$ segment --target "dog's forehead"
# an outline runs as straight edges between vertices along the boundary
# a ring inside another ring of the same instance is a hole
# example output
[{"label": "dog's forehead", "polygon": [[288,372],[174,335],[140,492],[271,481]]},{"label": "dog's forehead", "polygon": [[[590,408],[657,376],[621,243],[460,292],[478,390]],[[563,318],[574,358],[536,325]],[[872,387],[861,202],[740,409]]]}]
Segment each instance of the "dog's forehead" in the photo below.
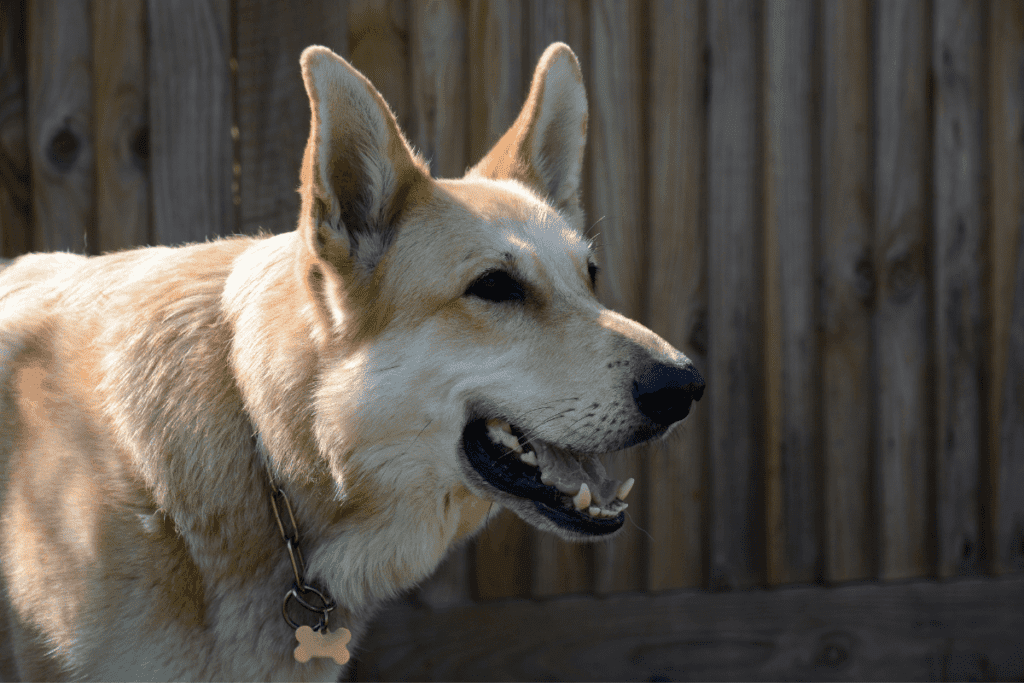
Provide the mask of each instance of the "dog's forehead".
[{"label": "dog's forehead", "polygon": [[531,270],[535,267],[547,271],[568,266],[585,268],[591,253],[589,242],[554,209],[518,183],[494,181],[462,182],[450,184],[454,195],[470,209],[477,219],[477,234],[466,242],[463,259],[485,258],[493,259],[499,255],[502,260],[515,262],[519,267]]}]

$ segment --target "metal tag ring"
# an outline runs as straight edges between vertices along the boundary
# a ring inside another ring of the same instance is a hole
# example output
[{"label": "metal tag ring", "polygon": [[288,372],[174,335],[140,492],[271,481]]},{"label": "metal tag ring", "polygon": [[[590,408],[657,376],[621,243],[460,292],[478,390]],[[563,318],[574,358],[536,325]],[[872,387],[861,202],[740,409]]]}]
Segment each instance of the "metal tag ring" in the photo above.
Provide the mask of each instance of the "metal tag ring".
[{"label": "metal tag ring", "polygon": [[[336,605],[325,597],[323,593],[308,585],[300,587],[294,583],[292,587],[286,594],[282,606],[282,612],[285,620],[293,629],[301,627],[289,617],[287,610],[288,600],[292,597],[302,608],[319,615],[319,623],[313,627],[314,632],[328,628],[329,612],[335,609]],[[301,597],[300,592],[305,593],[311,592],[319,598],[323,606],[319,607],[311,604]]]}]

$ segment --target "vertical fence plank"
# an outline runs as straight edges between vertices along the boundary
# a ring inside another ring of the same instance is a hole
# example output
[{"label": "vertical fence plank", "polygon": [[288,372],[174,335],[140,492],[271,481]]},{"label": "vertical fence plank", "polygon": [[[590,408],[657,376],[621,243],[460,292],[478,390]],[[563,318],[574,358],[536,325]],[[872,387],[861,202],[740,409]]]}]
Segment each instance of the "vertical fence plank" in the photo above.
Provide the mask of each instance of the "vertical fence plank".
[{"label": "vertical fence plank", "polygon": [[92,137],[92,93],[90,15],[88,0],[31,0],[28,4],[28,111],[34,230],[32,248],[37,251],[66,250],[84,253],[94,221],[94,145]]},{"label": "vertical fence plank", "polygon": [[823,3],[823,71],[821,165],[821,260],[823,463],[824,472],[825,574],[829,582],[840,582],[867,579],[875,575],[872,460],[873,449],[872,316],[874,281],[872,266],[872,225],[871,44],[870,10],[867,0]]},{"label": "vertical fence plank", "polygon": [[875,73],[876,131],[875,167],[876,179],[875,260],[879,287],[875,325],[879,464],[877,470],[880,501],[880,576],[888,580],[927,575],[931,567],[929,479],[929,454],[931,447],[929,372],[932,347],[927,274],[929,246],[926,232],[929,149],[927,18],[924,0],[878,4],[877,8]]},{"label": "vertical fence plank", "polygon": [[351,63],[365,75],[375,86],[392,108],[402,129],[408,131],[411,118],[408,49],[408,17],[409,9],[407,0],[352,0],[348,5],[349,45]]},{"label": "vertical fence plank", "polygon": [[517,116],[529,86],[531,73],[522,70],[522,51],[518,38],[522,30],[522,8],[519,3],[508,0],[470,0],[468,34],[470,93],[470,156],[473,162],[482,157],[508,128]]},{"label": "vertical fence plank", "polygon": [[767,430],[766,469],[767,522],[766,537],[767,581],[771,584],[813,582],[819,573],[819,489],[817,454],[818,395],[815,378],[818,360],[815,309],[814,213],[815,209],[814,109],[812,99],[814,4],[806,0],[768,0],[766,7],[765,52],[768,69],[765,91],[765,343]]},{"label": "vertical fence plank", "polygon": [[149,243],[150,213],[148,159],[148,130],[146,49],[146,14],[144,0],[103,0],[92,3],[94,98],[96,145],[96,250],[99,254]]},{"label": "vertical fence plank", "polygon": [[13,257],[27,251],[29,244],[29,232],[31,224],[31,196],[26,113],[26,47],[24,5],[20,0],[0,0],[0,257]]},{"label": "vertical fence plank", "polygon": [[[641,65],[641,4],[626,0],[595,0],[590,3],[591,76],[590,81],[591,200],[592,220],[603,218],[600,229],[599,252],[605,269],[598,289],[604,304],[630,318],[639,319],[643,314],[641,294],[644,290],[646,263],[646,225],[644,187],[643,87]],[[594,588],[601,593],[644,589],[646,580],[646,539],[636,524],[646,519],[647,482],[643,476],[646,469],[643,459],[651,447],[641,446],[627,453],[606,460],[609,476],[623,480],[632,476],[638,480],[638,491],[631,496],[627,517],[633,520],[616,539],[594,546]]]},{"label": "vertical fence plank", "polygon": [[933,8],[934,32],[931,67],[935,75],[934,98],[934,263],[937,425],[936,430],[937,570],[942,577],[980,573],[979,491],[982,395],[981,390],[982,332],[981,285],[982,227],[982,137],[981,6],[975,0],[935,0]]},{"label": "vertical fence plank", "polygon": [[270,2],[238,0],[236,14],[237,101],[236,105],[240,170],[240,232],[253,234],[261,230],[277,233],[295,229],[299,208],[298,184],[302,154],[309,135],[310,110],[300,71],[299,58],[303,49],[312,44],[324,45],[343,55],[348,53],[347,7],[340,3],[292,3],[281,0]]},{"label": "vertical fence plank", "polygon": [[[553,42],[562,41],[570,45],[580,61],[585,74],[590,70],[586,50],[584,10],[579,0],[529,0],[524,6],[524,17],[526,49],[524,53],[523,74],[530,75],[543,51]],[[587,545],[565,542],[553,534],[531,531],[533,562],[531,594],[538,597],[585,592],[591,587],[590,550]],[[584,207],[589,198],[588,178],[584,171],[582,194]]]},{"label": "vertical fence plank", "polygon": [[[647,324],[657,333],[688,355],[703,373],[707,359],[707,239],[703,198],[706,156],[705,82],[705,3],[659,0],[650,6],[651,40],[648,125],[649,183],[647,188],[650,205],[647,305]],[[666,440],[649,449],[646,529],[651,534],[646,583],[651,591],[700,586],[705,582],[704,535],[707,488],[707,402],[697,404],[684,424]]]},{"label": "vertical fence plank", "polygon": [[[470,159],[473,164],[485,154],[514,121],[523,103],[530,76],[522,72],[522,46],[519,40],[522,26],[522,6],[509,0],[470,0],[467,44],[469,57]],[[525,598],[530,594],[532,581],[532,549],[534,535],[530,527],[509,511],[503,510],[475,541],[474,555],[477,597],[486,599],[516,596]]]},{"label": "vertical fence plank", "polygon": [[150,133],[153,239],[160,244],[200,241],[213,236],[232,234],[237,229],[232,188],[234,178],[232,129],[233,81],[230,65],[229,0],[148,0],[149,35]]},{"label": "vertical fence plank", "polygon": [[987,69],[990,89],[988,104],[988,136],[990,160],[992,227],[989,244],[991,269],[989,284],[991,331],[991,380],[988,391],[990,468],[989,473],[993,491],[990,522],[994,533],[990,543],[994,570],[998,573],[1024,570],[1024,454],[1024,6],[1012,0],[992,0],[987,30],[991,32]]},{"label": "vertical fence plank", "polygon": [[708,386],[706,398],[710,412],[710,477],[711,481],[710,582],[713,588],[744,588],[760,582],[763,553],[763,468],[760,429],[760,383],[762,325],[759,307],[761,293],[758,167],[758,12],[754,6],[741,0],[711,0],[708,11],[710,58],[709,147],[708,151],[709,313]]},{"label": "vertical fence plank", "polygon": [[430,162],[432,174],[438,177],[461,177],[471,163],[467,147],[469,140],[467,120],[469,114],[466,96],[466,21],[462,3],[455,0],[442,0],[437,2],[414,2],[410,15],[412,119],[409,131],[413,143]]}]

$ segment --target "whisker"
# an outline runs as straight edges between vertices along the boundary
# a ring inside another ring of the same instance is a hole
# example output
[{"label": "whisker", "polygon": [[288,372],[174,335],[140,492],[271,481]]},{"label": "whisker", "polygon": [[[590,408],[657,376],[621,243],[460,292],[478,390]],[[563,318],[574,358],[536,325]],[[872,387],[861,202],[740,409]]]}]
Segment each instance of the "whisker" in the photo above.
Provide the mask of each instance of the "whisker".
[{"label": "whisker", "polygon": [[644,529],[635,523],[631,515],[627,512],[623,513],[633,526],[643,533],[653,542],[654,540],[652,536]]}]

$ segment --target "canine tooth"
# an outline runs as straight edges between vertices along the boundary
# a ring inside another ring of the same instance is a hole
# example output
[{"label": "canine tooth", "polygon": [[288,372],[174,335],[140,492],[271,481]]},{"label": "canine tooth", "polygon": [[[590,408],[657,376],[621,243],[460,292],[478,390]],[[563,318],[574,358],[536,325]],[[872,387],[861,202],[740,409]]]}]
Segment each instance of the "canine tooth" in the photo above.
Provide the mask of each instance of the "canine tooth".
[{"label": "canine tooth", "polygon": [[618,487],[617,496],[620,500],[624,500],[631,490],[635,482],[634,478],[629,478]]},{"label": "canine tooth", "polygon": [[520,453],[524,451],[518,440],[511,432],[511,426],[505,421],[494,418],[490,418],[486,423],[488,431],[488,435],[493,442],[502,444],[514,451]]},{"label": "canine tooth", "polygon": [[573,498],[573,504],[576,509],[581,511],[588,508],[591,502],[591,494],[587,484],[583,483],[580,488],[580,491]]},{"label": "canine tooth", "polygon": [[521,454],[519,458],[522,462],[535,467],[539,464],[535,453],[531,451],[528,451]]}]

